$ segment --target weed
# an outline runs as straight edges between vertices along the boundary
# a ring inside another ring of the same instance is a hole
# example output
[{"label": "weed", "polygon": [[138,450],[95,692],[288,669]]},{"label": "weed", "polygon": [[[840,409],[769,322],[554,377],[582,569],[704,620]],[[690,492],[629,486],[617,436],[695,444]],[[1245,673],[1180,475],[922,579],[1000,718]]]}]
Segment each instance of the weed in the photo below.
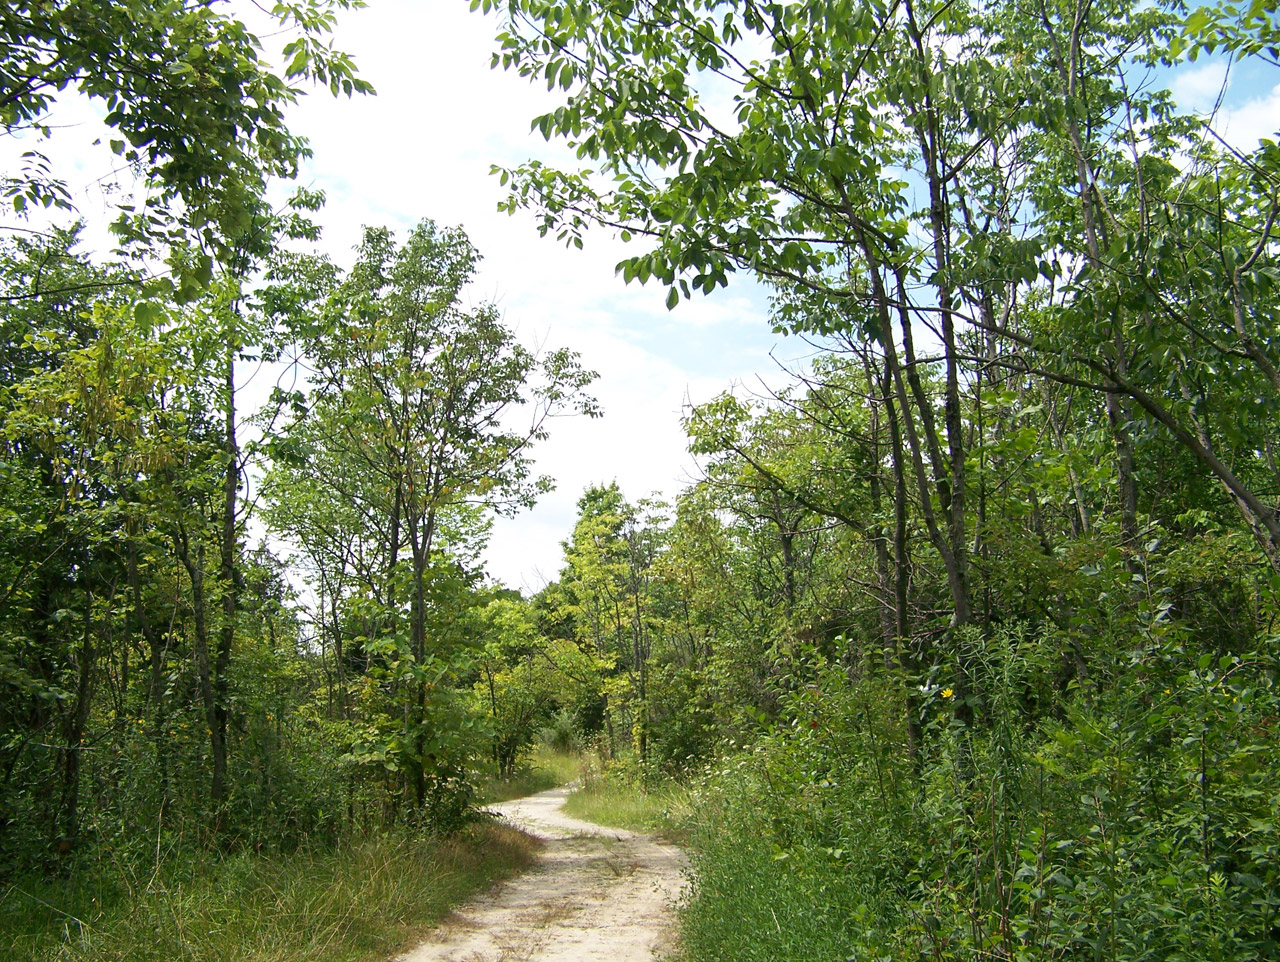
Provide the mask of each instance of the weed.
[{"label": "weed", "polygon": [[387,833],[335,846],[270,856],[243,851],[227,855],[182,852],[147,880],[103,869],[60,884],[15,882],[0,891],[0,928],[7,936],[0,948],[0,962],[179,962],[262,962],[291,958],[322,962],[380,962],[413,944],[454,905],[529,864],[538,844],[526,835],[498,825],[479,824],[447,839]]},{"label": "weed", "polygon": [[528,760],[518,766],[511,778],[503,779],[492,773],[487,774],[481,781],[478,792],[478,798],[481,804],[490,804],[530,795],[566,784],[578,778],[582,767],[582,759],[577,755],[558,751],[545,746],[539,746],[531,754]]},{"label": "weed", "polygon": [[569,797],[564,808],[566,814],[602,825],[649,833],[655,833],[679,842],[686,840],[691,813],[690,793],[686,786],[676,781],[659,781],[650,783],[628,777],[626,773],[617,769],[606,771],[596,762],[584,766],[580,788]]}]

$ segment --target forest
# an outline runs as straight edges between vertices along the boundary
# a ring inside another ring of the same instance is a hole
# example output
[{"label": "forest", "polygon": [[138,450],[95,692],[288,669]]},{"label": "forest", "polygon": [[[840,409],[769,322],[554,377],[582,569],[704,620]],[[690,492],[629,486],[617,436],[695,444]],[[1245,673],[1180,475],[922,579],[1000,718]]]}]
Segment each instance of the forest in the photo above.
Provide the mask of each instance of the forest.
[{"label": "forest", "polygon": [[[1280,958],[1280,239],[1280,145],[1232,143],[1169,92],[1175,71],[1212,59],[1280,84],[1280,15],[1275,0],[1193,5],[1174,0],[471,0],[494,19],[493,68],[557,97],[532,129],[570,148],[574,170],[537,159],[493,169],[513,226],[575,248],[603,229],[631,243],[620,276],[665,287],[672,312],[746,274],[767,285],[773,329],[809,349],[777,388],[737,386],[684,410],[682,426],[701,475],[672,498],[603,483],[581,492],[559,572],[538,592],[522,594],[487,577],[481,557],[494,518],[525,510],[554,485],[535,459],[560,417],[600,417],[593,370],[571,345],[529,348],[498,306],[470,295],[481,255],[460,226],[368,227],[349,264],[323,254],[324,195],[289,183],[311,151],[284,123],[300,96],[375,97],[334,29],[354,0],[282,0],[269,15],[287,39],[282,70],[229,6],[188,1],[16,0],[0,12],[0,111],[7,139],[57,142],[45,118],[62,90],[92,98],[118,136],[108,147],[144,188],[112,224],[115,254],[85,254],[85,223],[40,147],[0,177],[0,795],[0,959],[388,959],[403,946],[420,900],[461,898],[526,863],[521,840],[482,815],[485,804],[565,763],[601,795],[640,801],[693,860],[677,956],[690,962],[895,959],[1247,960]],[[305,372],[251,403],[237,373],[261,362]],[[390,936],[347,904],[387,906]]]}]

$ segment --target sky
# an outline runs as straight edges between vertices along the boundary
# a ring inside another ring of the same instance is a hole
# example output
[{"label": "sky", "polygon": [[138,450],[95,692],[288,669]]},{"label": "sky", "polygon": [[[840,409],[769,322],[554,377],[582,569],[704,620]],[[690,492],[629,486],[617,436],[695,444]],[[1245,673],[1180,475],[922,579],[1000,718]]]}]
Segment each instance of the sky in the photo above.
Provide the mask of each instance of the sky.
[{"label": "sky", "polygon": [[364,224],[396,227],[402,237],[421,217],[464,228],[485,259],[470,295],[478,302],[495,302],[526,345],[575,349],[586,367],[600,374],[592,389],[605,411],[602,419],[563,418],[551,423],[551,436],[535,451],[536,470],[553,478],[557,487],[531,511],[496,521],[484,561],[492,578],[531,593],[557,577],[562,564],[561,542],[572,533],[578,499],[587,486],[616,480],[632,501],[657,492],[671,499],[696,471],[679,421],[686,403],[706,401],[733,384],[777,377],[778,364],[808,353],[806,345],[771,334],[766,291],[742,276],[727,288],[667,310],[662,285],[625,284],[613,269],[619,260],[641,251],[600,229],[589,233],[581,252],[539,235],[530,215],[498,213],[496,207],[507,192],[490,172],[492,165],[515,166],[533,157],[576,167],[566,148],[530,131],[530,120],[553,105],[542,85],[532,86],[516,74],[489,69],[497,21],[469,11],[463,0],[375,0],[368,8],[344,16],[336,32],[338,46],[354,55],[361,76],[376,86],[377,97],[334,100],[321,92],[308,97],[289,118],[291,128],[310,139],[315,154],[300,180],[327,192],[327,206],[318,216],[335,259],[346,263]]},{"label": "sky", "polygon": [[[529,129],[531,119],[555,105],[542,84],[532,85],[515,74],[489,68],[498,22],[469,11],[465,0],[373,0],[369,7],[342,17],[336,43],[354,56],[361,75],[377,88],[378,96],[350,101],[310,95],[290,119],[293,129],[311,139],[315,154],[302,179],[328,192],[328,204],[322,216],[331,250],[346,252],[356,243],[362,223],[408,228],[421,217],[463,226],[486,259],[473,295],[498,304],[527,343],[572,347],[600,377],[594,389],[606,413],[601,420],[559,420],[537,454],[538,470],[554,478],[558,487],[531,512],[497,522],[485,558],[492,577],[531,592],[556,576],[563,562],[559,544],[572,532],[578,498],[587,485],[617,480],[631,500],[659,492],[671,498],[696,471],[679,422],[685,404],[704,401],[736,383],[750,389],[760,378],[780,382],[779,363],[792,365],[808,354],[808,345],[771,334],[766,291],[740,276],[726,289],[667,310],[662,286],[625,285],[612,268],[633,249],[600,230],[589,236],[582,252],[539,237],[528,216],[495,211],[505,192],[490,173],[491,165],[515,166],[532,157],[576,169],[570,152]],[[1237,67],[1214,127],[1238,144],[1251,146],[1280,127],[1280,87]],[[1224,84],[1224,65],[1219,62],[1192,65],[1175,73],[1172,84],[1179,103],[1208,114]]]},{"label": "sky", "polygon": [[[530,132],[530,120],[553,104],[544,87],[489,67],[497,21],[468,11],[467,0],[372,0],[368,8],[340,14],[334,40],[378,91],[377,97],[337,98],[315,91],[289,113],[289,126],[310,140],[314,153],[298,182],[325,191],[329,202],[315,219],[325,227],[324,249],[340,264],[349,264],[364,225],[390,226],[402,237],[423,217],[464,228],[485,259],[469,295],[475,303],[494,302],[528,347],[572,348],[599,377],[593,389],[605,412],[601,419],[559,419],[536,452],[536,470],[553,478],[558,486],[531,511],[496,522],[484,561],[492,578],[530,593],[556,577],[562,564],[561,543],[572,531],[577,500],[587,485],[617,481],[633,501],[656,492],[670,498],[696,474],[679,421],[687,403],[706,401],[726,388],[784,381],[779,367],[804,361],[810,347],[771,333],[766,291],[743,276],[731,279],[730,287],[667,310],[662,286],[625,285],[613,265],[638,249],[600,231],[589,233],[582,252],[539,237],[530,215],[497,212],[505,191],[490,173],[491,165],[515,166],[531,158],[575,168],[567,149]],[[1228,76],[1221,61],[1186,65],[1169,78],[1177,102],[1208,115],[1227,84],[1213,127],[1231,142],[1246,149],[1280,128],[1280,74],[1236,66]],[[99,225],[108,222],[115,199],[98,186],[104,151],[90,146],[101,131],[91,107],[75,102],[62,105],[55,116],[58,169],[77,188],[80,212]],[[0,169],[9,169],[22,143],[0,143]],[[262,371],[245,374],[251,391],[264,388]]]},{"label": "sky", "polygon": [[[617,481],[632,501],[657,493],[672,499],[696,471],[679,421],[687,403],[705,401],[732,385],[778,374],[777,360],[808,353],[804,344],[784,344],[769,330],[767,292],[744,276],[714,294],[667,310],[662,285],[625,284],[613,269],[618,261],[640,251],[599,230],[588,234],[582,251],[540,237],[530,214],[496,211],[506,193],[490,170],[494,164],[515,166],[531,158],[571,163],[569,151],[530,132],[530,121],[550,103],[545,88],[489,67],[498,22],[468,10],[467,0],[372,0],[368,8],[340,14],[334,44],[354,57],[360,75],[378,89],[376,97],[334,98],[325,90],[309,93],[286,117],[291,130],[308,138],[315,157],[305,165],[296,183],[325,191],[328,203],[313,219],[325,228],[322,248],[341,266],[349,266],[364,226],[389,226],[403,239],[421,218],[463,227],[484,258],[468,296],[473,303],[495,303],[526,347],[579,351],[583,366],[599,374],[591,390],[605,413],[600,419],[558,418],[534,452],[536,473],[551,476],[557,486],[530,511],[496,520],[484,559],[489,577],[530,594],[557,577],[563,562],[561,544],[572,532],[578,500],[586,486]],[[51,119],[56,134],[43,149],[73,189],[78,212],[88,220],[87,247],[105,253],[112,245],[105,228],[120,197],[109,189],[112,157],[93,141],[110,137],[98,119],[103,111],[82,99],[62,97]],[[242,410],[266,396],[280,372],[244,364],[239,380]],[[0,137],[0,169],[10,169],[30,141]],[[249,0],[235,0],[240,15],[258,31]],[[280,43],[260,32],[268,52]],[[280,185],[281,199],[296,185]]]}]

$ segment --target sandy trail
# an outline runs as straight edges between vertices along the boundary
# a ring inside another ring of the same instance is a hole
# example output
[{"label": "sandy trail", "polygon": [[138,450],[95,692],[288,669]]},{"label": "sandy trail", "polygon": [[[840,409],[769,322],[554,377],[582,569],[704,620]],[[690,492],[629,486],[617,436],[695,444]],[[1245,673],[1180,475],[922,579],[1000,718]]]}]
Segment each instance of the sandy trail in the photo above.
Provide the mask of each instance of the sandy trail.
[{"label": "sandy trail", "polygon": [[533,869],[454,912],[425,942],[401,958],[401,962],[645,962],[660,958],[674,943],[674,904],[683,889],[685,860],[679,849],[646,836],[578,821],[559,811],[570,789],[561,788],[493,806],[512,824],[547,841]]}]

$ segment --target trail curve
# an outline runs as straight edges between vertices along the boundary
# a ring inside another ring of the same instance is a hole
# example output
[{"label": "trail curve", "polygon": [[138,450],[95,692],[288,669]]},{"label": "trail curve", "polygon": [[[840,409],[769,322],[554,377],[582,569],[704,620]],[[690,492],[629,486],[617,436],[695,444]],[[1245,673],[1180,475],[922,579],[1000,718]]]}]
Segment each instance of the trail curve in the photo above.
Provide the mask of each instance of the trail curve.
[{"label": "trail curve", "polygon": [[511,824],[544,840],[547,845],[530,871],[500,885],[497,889],[454,911],[424,942],[400,958],[400,962],[649,962],[663,958],[675,945],[674,905],[683,890],[686,862],[680,850],[646,835],[598,826],[567,816],[560,810],[571,789],[563,787],[490,807]]}]

